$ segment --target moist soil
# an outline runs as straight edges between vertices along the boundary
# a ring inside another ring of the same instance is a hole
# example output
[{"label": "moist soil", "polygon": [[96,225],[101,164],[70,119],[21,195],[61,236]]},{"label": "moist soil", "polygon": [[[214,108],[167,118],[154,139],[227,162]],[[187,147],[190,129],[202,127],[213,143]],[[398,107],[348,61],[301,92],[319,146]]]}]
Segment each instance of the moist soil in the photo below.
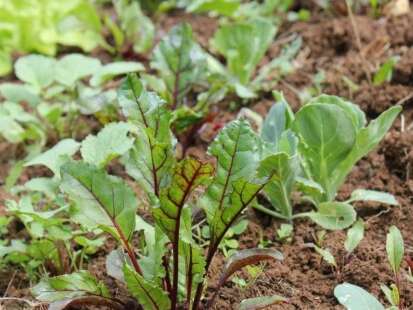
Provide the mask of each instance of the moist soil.
[{"label": "moist soil", "polygon": [[[390,225],[396,225],[401,231],[405,241],[406,255],[413,258],[413,148],[413,12],[398,17],[384,16],[375,19],[367,14],[355,16],[356,32],[339,0],[330,12],[319,12],[316,6],[307,4],[312,1],[296,1],[295,9],[306,7],[313,11],[310,21],[283,24],[263,63],[264,64],[279,54],[281,41],[292,34],[297,33],[303,38],[303,45],[295,63],[296,71],[279,82],[276,88],[283,92],[295,111],[300,107],[299,95],[312,84],[312,77],[321,70],[326,75],[321,87],[324,93],[342,96],[358,104],[369,119],[373,119],[386,109],[396,104],[404,105],[404,111],[378,148],[358,163],[340,191],[338,199],[346,199],[354,189],[361,188],[391,192],[401,204],[397,207],[368,203],[358,203],[357,213],[366,223],[365,237],[351,257],[346,258],[343,245],[346,236],[344,231],[327,232],[322,246],[329,249],[336,258],[338,266],[337,270],[326,264],[314,250],[304,245],[314,241],[320,228],[310,221],[298,220],[294,222],[294,234],[290,243],[277,242],[276,231],[282,222],[251,210],[245,216],[251,220],[247,230],[239,239],[241,249],[259,246],[263,241],[284,254],[284,261],[265,264],[262,273],[253,281],[245,270],[236,275],[247,279],[248,287],[241,287],[230,281],[222,289],[217,299],[214,309],[234,309],[245,298],[277,294],[288,298],[289,302],[268,309],[343,309],[337,302],[333,294],[334,287],[341,282],[349,282],[363,287],[387,304],[380,290],[380,284],[392,284],[393,278],[386,256],[385,246],[386,234]],[[204,157],[207,144],[225,123],[236,117],[238,111],[228,112],[226,104],[212,108],[212,117],[198,129],[191,132],[190,143],[182,150],[187,154]],[[217,20],[206,16],[195,16],[176,11],[158,21],[159,27],[158,39],[162,37],[170,27],[182,21],[190,22],[200,44],[205,47],[218,25]],[[6,270],[0,274],[0,295],[20,297],[30,297],[27,288],[29,284],[23,273]],[[110,241],[91,261],[88,268],[111,287],[117,295],[123,292],[116,289],[117,284],[104,273],[104,257],[115,245]],[[370,82],[374,73],[385,60],[396,54],[400,57],[390,81],[376,87]],[[1,143],[0,181],[4,181],[12,159],[24,156],[19,148]],[[220,253],[214,260],[209,273],[211,287],[207,289],[207,296],[211,295],[226,259]],[[413,309],[413,285],[402,280],[401,293],[405,309]],[[266,114],[272,103],[270,95],[266,94],[248,107],[262,115]],[[21,177],[20,183],[33,176],[45,174],[44,170],[30,169]],[[4,211],[4,199],[11,196],[0,189],[0,216]],[[15,224],[11,234],[18,234],[21,227]],[[122,170],[115,167],[113,172],[123,174]],[[403,269],[407,271],[407,263],[403,261]],[[348,85],[349,79],[356,87]],[[360,37],[359,45],[356,34]],[[302,207],[297,205],[297,211]]]}]

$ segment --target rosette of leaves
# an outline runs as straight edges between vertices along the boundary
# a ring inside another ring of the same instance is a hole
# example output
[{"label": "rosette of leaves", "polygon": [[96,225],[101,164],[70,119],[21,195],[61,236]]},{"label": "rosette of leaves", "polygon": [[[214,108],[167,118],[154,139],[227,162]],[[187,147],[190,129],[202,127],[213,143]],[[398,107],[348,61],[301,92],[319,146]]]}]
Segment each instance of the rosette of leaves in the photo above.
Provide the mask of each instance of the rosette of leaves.
[{"label": "rosette of leaves", "polygon": [[[391,194],[376,191],[359,189],[355,190],[347,201],[341,202],[335,201],[337,192],[356,163],[376,147],[385,135],[401,110],[401,106],[395,106],[382,113],[378,118],[367,124],[365,115],[357,105],[335,96],[322,95],[311,100],[294,115],[282,95],[276,94],[277,102],[271,109],[263,124],[261,135],[266,142],[264,150],[269,148],[275,149],[277,153],[276,170],[279,178],[269,183],[264,190],[271,203],[275,207],[275,211],[258,206],[261,210],[277,217],[290,221],[298,217],[307,216],[326,229],[342,229],[350,226],[355,220],[356,214],[351,203],[358,201],[373,201],[393,205],[399,204]],[[294,214],[291,201],[291,193],[295,189],[302,193],[303,197],[316,207],[316,211]]]},{"label": "rosette of leaves", "polygon": [[[132,297],[145,309],[176,309],[182,307],[198,310],[202,298],[208,270],[222,240],[229,229],[236,221],[245,208],[254,203],[257,195],[275,175],[275,171],[260,155],[260,139],[245,120],[235,120],[222,129],[209,148],[209,154],[216,159],[216,169],[212,164],[190,157],[178,161],[174,155],[175,139],[171,131],[171,113],[166,103],[154,93],[146,91],[137,75],[129,75],[120,87],[118,94],[121,107],[130,124],[128,150],[125,146],[122,161],[131,175],[146,195],[138,201],[132,188],[122,179],[108,174],[104,168],[108,161],[104,160],[95,161],[96,156],[85,156],[89,151],[89,141],[82,152],[83,159],[78,161],[69,160],[61,166],[62,181],[60,187],[72,203],[72,218],[86,230],[100,229],[112,235],[118,242],[119,248],[107,257],[107,270],[110,275],[125,283]],[[127,301],[112,298],[94,280],[93,285],[86,285],[81,276],[76,276],[76,283],[69,281],[70,288],[76,290],[76,296],[66,296],[64,302],[55,298],[49,301],[66,305],[87,303],[92,294],[101,304],[108,300],[115,303],[114,307],[125,306]],[[264,260],[282,259],[281,253],[272,249],[248,249],[234,254],[227,263],[216,289],[217,291],[234,272],[247,265]],[[195,206],[204,210],[210,233],[210,242],[204,256],[204,250],[193,236],[192,221]],[[57,286],[51,283],[55,278],[43,279],[43,283],[32,291],[37,297],[43,286],[56,293],[69,289],[66,285]],[[146,222],[136,215],[137,207],[146,200],[152,219],[151,223]],[[98,133],[92,146],[94,150],[105,149],[105,144],[96,143],[100,137]],[[265,300],[266,305],[281,302],[286,299],[273,297]],[[140,236],[138,244],[132,242],[134,236]],[[214,303],[211,297],[209,305]]]}]

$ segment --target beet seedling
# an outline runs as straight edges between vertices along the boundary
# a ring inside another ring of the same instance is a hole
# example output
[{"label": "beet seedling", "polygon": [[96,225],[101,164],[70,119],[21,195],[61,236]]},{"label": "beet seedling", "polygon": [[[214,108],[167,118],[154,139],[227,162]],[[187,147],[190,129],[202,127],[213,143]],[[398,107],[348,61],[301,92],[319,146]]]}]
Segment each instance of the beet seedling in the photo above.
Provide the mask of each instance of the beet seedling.
[{"label": "beet seedling", "polygon": [[[115,134],[114,129],[108,130],[109,141],[102,132],[84,141],[81,151],[83,160],[77,161],[70,160],[62,165],[60,171],[62,179],[60,187],[71,201],[71,218],[87,231],[99,229],[112,235],[120,247],[107,257],[107,273],[125,283],[131,295],[145,309],[177,309],[181,307],[195,310],[201,307],[209,267],[228,231],[245,209],[255,201],[257,195],[275,175],[271,156],[262,158],[260,151],[260,140],[245,120],[236,120],[225,126],[209,147],[209,154],[217,160],[216,171],[211,164],[189,157],[178,161],[174,155],[175,139],[170,129],[171,112],[163,101],[156,94],[146,91],[137,76],[129,75],[119,89],[120,104],[129,121],[129,136]],[[104,285],[85,272],[81,271],[73,274],[43,280],[40,284],[33,288],[33,293],[41,300],[65,305],[99,303],[118,309],[126,307],[127,301],[111,297]],[[207,308],[211,307],[217,293],[224,283],[240,268],[266,260],[282,259],[281,253],[271,249],[247,249],[233,254],[227,262],[213,296],[207,301]],[[111,159],[122,154],[114,152],[121,149],[124,154],[122,160],[128,172],[146,193],[138,201],[133,190],[121,179],[107,173],[104,168]],[[193,237],[192,212],[193,204],[205,211],[210,237],[205,257],[203,250]],[[149,206],[151,223],[146,222],[136,215],[137,207],[145,201]],[[141,236],[139,244],[131,243],[136,235]],[[62,296],[62,291],[69,290],[76,292]],[[110,143],[121,144],[123,148],[115,147]]]}]

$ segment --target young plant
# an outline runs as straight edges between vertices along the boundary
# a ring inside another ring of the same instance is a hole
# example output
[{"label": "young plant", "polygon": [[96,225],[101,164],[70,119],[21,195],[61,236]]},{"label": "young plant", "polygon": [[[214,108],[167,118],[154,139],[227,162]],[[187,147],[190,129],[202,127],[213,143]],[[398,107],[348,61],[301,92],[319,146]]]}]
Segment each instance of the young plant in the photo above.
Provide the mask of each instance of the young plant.
[{"label": "young plant", "polygon": [[[96,143],[103,137],[99,134],[93,139],[92,148],[81,151],[83,160],[77,161],[69,160],[61,166],[61,189],[72,202],[71,219],[79,224],[86,230],[100,229],[112,235],[121,247],[107,257],[108,273],[126,284],[130,293],[144,309],[176,309],[180,307],[199,309],[209,268],[222,241],[243,210],[255,201],[256,196],[274,176],[270,157],[260,160],[259,139],[245,120],[236,120],[227,125],[219,134],[209,148],[209,154],[216,159],[217,167],[215,172],[211,164],[192,158],[176,159],[174,155],[175,140],[170,129],[171,113],[164,101],[155,94],[146,91],[136,75],[128,75],[118,92],[120,104],[129,121],[129,139],[136,137],[123,159],[129,174],[135,179],[146,194],[139,203],[132,189],[121,179],[107,173],[104,168],[113,156],[105,149],[118,150],[106,144]],[[45,279],[31,291],[41,300],[66,304],[85,304],[96,302],[118,308],[125,307],[125,301],[109,296],[105,288],[88,274],[81,272],[66,276],[67,281],[62,281],[58,278]],[[216,287],[215,292],[238,270],[247,265],[270,259],[282,259],[281,252],[269,249],[240,250],[230,258]],[[205,258],[202,249],[193,237],[192,220],[192,207],[194,203],[205,212],[210,234],[210,240]],[[144,200],[148,206],[154,224],[149,224],[136,215],[137,208]],[[106,160],[99,160],[87,154],[107,153]],[[135,249],[132,242],[134,235],[142,236]],[[64,297],[61,292],[68,289],[77,293]],[[206,189],[200,197],[196,194],[202,188]],[[208,307],[212,306],[214,296],[208,302]]]},{"label": "young plant", "polygon": [[394,283],[390,285],[390,289],[386,284],[381,284],[381,288],[387,299],[390,304],[397,309],[399,308],[403,308],[403,304],[401,300],[400,291],[401,287],[400,278],[400,270],[404,255],[404,243],[403,238],[399,229],[395,226],[391,226],[387,235],[386,242],[386,249],[387,255],[394,277]]},{"label": "young plant", "polygon": [[[280,94],[276,94],[277,103],[273,106],[264,122],[261,134],[268,147],[277,150],[278,161],[276,170],[278,177],[275,182],[270,182],[264,190],[266,194],[276,211],[260,208],[264,211],[276,217],[290,221],[298,217],[309,217],[323,228],[330,229],[342,229],[351,225],[357,217],[351,202],[359,201],[374,201],[394,205],[398,204],[395,198],[389,194],[375,191],[358,189],[354,191],[349,199],[343,202],[334,201],[337,192],[356,163],[377,146],[386,133],[401,110],[401,106],[395,106],[384,112],[367,126],[364,113],[354,104],[334,96],[322,95],[311,100],[294,115],[285,100]],[[294,214],[290,197],[294,188],[298,189],[303,195],[305,199],[309,201],[316,207],[317,211]]]}]

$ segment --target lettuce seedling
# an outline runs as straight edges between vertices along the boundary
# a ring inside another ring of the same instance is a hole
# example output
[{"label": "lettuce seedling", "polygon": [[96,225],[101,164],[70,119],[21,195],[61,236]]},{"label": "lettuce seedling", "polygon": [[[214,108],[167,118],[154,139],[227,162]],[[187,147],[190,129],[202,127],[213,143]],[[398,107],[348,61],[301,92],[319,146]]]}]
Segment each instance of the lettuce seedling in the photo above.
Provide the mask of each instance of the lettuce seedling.
[{"label": "lettuce seedling", "polygon": [[[270,150],[276,150],[277,164],[276,172],[278,177],[263,189],[276,211],[259,208],[272,215],[289,221],[298,217],[309,217],[318,224],[327,229],[342,229],[351,225],[357,217],[351,202],[364,200],[396,205],[397,201],[392,195],[375,191],[359,189],[353,192],[351,196],[347,201],[341,202],[334,201],[337,192],[356,163],[377,146],[384,136],[401,110],[401,106],[395,106],[384,112],[367,126],[364,113],[354,104],[334,96],[322,95],[311,100],[294,115],[285,100],[280,94],[276,94],[277,103],[273,106],[264,122],[261,135],[265,142],[263,150],[264,154]],[[291,199],[291,194],[295,187],[303,194],[305,199],[313,203],[317,211],[303,213],[293,215]]]},{"label": "lettuce seedling", "polygon": [[[122,179],[108,174],[104,168],[108,161],[98,156],[85,156],[91,142],[86,143],[87,147],[82,153],[83,160],[65,162],[60,168],[62,180],[60,187],[72,203],[71,218],[86,230],[100,229],[112,235],[121,248],[108,255],[107,268],[110,275],[125,283],[130,293],[144,309],[175,309],[182,307],[195,310],[200,307],[208,271],[213,259],[228,231],[243,211],[255,201],[257,195],[275,175],[271,157],[261,159],[259,139],[246,120],[236,120],[228,124],[218,135],[209,147],[208,152],[216,161],[216,170],[210,163],[189,157],[177,161],[174,155],[175,139],[171,131],[171,112],[164,101],[154,93],[146,91],[136,75],[129,75],[120,87],[118,94],[121,107],[130,124],[129,134],[133,143],[122,158],[128,172],[146,195],[140,195],[139,202],[132,188]],[[103,303],[108,300],[118,306],[124,306],[125,302],[109,296],[106,290],[98,289],[97,281],[90,280],[88,275],[66,275],[76,280],[60,286],[49,283],[57,278],[46,279],[33,289],[33,293],[46,301],[57,302],[60,298],[40,294],[45,286],[48,292],[58,293],[70,288],[77,291],[76,296],[66,296],[65,304],[76,303],[87,304],[93,287],[93,297]],[[281,253],[271,249],[249,249],[240,251],[231,256],[215,289],[216,292],[235,272],[245,266],[265,260],[282,259]],[[193,237],[192,220],[194,207],[200,208],[205,213],[210,235],[210,240],[204,257],[203,250]],[[152,220],[150,225],[135,214],[141,203],[148,204]],[[107,144],[100,144],[96,141],[92,143],[94,151],[102,149],[102,153]],[[99,133],[94,139],[106,141],[105,135]],[[139,236],[140,243],[132,243],[134,236]],[[212,307],[214,297],[207,302]],[[94,285],[85,285],[92,281]]]}]

